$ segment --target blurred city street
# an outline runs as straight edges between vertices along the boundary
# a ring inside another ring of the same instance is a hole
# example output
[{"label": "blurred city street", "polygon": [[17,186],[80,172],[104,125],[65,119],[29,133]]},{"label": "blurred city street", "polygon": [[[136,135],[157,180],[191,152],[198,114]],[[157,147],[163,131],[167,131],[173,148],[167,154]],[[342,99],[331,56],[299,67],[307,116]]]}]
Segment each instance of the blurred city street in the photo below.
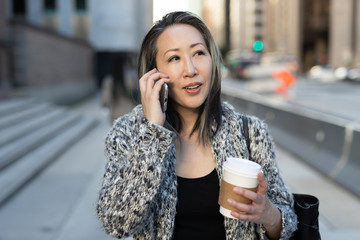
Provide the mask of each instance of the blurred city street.
[{"label": "blurred city street", "polygon": [[[99,94],[69,108],[70,111],[95,120],[96,124],[85,136],[57,158],[55,162],[50,165],[23,187],[4,203],[0,207],[0,240],[31,239],[40,240],[44,239],[71,240],[112,239],[102,231],[101,225],[96,216],[95,205],[98,190],[100,186],[105,164],[104,151],[104,138],[111,125],[109,119],[109,111],[102,107]],[[328,178],[282,147],[278,146],[277,149],[279,165],[283,176],[289,188],[295,192],[314,194],[320,199],[320,228],[323,239],[356,239],[360,234],[360,206],[359,198]],[[121,98],[120,110],[121,114],[128,113],[135,104],[125,97]],[[231,82],[234,80],[224,80],[224,88],[229,84],[238,85],[239,90],[245,86],[245,82]],[[326,99],[320,94],[312,100],[320,105],[327,105]]]},{"label": "blurred city street", "polygon": [[302,75],[293,86],[289,88],[287,92],[283,94],[276,94],[275,91],[276,87],[281,84],[277,80],[270,78],[245,80],[233,79],[225,79],[225,84],[236,86],[237,89],[241,89],[264,96],[273,101],[285,102],[295,106],[297,106],[348,120],[359,122],[360,120],[360,94],[360,83],[355,83],[342,81],[331,83],[324,83],[310,80]]}]

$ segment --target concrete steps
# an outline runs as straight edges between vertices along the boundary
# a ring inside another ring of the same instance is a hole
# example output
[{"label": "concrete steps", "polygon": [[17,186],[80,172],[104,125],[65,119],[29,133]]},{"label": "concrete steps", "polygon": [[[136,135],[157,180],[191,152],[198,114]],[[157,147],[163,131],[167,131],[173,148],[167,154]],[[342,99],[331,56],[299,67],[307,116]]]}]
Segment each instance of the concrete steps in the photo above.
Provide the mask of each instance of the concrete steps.
[{"label": "concrete steps", "polygon": [[21,107],[23,108],[18,108],[21,106],[17,106],[11,113],[8,109],[3,115],[0,111],[0,115],[1,116],[0,123],[0,129],[2,129],[6,127],[11,126],[17,123],[22,122],[34,116],[45,113],[50,109],[50,104],[46,103],[42,103],[36,104],[34,103],[29,105],[27,102],[24,102],[24,106]]},{"label": "concrete steps", "polygon": [[19,109],[23,109],[25,106],[33,104],[36,101],[33,99],[29,99],[29,98],[27,99],[11,99],[4,101],[1,102],[0,109],[0,116],[4,116],[10,113],[12,113],[18,110]]},{"label": "concrete steps", "polygon": [[86,118],[70,111],[64,108],[47,103],[41,103],[31,99],[17,99],[0,102],[0,205],[13,195],[33,177],[53,161],[74,143],[91,130],[96,123],[94,119]]}]

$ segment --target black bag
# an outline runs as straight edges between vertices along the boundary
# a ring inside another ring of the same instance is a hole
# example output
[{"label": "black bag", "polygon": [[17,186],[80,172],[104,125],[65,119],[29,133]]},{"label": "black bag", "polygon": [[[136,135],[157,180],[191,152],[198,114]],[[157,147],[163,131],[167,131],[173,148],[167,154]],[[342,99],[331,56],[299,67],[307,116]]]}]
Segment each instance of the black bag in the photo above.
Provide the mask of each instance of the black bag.
[{"label": "black bag", "polygon": [[312,195],[303,194],[299,194],[293,193],[295,203],[294,206],[294,210],[298,217],[298,228],[295,232],[291,239],[296,240],[301,240],[306,239],[313,240],[317,240],[321,239],[318,220],[319,213],[318,209],[319,205],[319,201],[316,197]]},{"label": "black bag", "polygon": [[[296,214],[298,218],[298,222],[297,229],[291,238],[293,240],[319,240],[321,239],[318,220],[319,213],[318,209],[319,205],[319,199],[312,195],[304,194],[293,193],[294,201],[295,201],[294,205],[294,209]],[[242,117],[244,127],[243,128],[243,133],[245,137],[248,151],[250,156],[250,143],[248,125],[248,120],[246,116]]]}]

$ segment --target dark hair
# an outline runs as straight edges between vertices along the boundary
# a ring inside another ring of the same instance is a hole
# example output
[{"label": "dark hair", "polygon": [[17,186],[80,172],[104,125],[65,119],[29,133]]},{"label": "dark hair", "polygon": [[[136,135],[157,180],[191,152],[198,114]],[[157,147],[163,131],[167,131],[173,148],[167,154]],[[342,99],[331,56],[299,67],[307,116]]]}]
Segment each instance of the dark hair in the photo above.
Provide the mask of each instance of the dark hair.
[{"label": "dark hair", "polygon": [[[200,113],[192,131],[193,134],[198,128],[200,132],[200,141],[205,144],[215,134],[221,123],[221,102],[220,98],[221,88],[221,54],[209,30],[203,21],[193,14],[189,12],[172,12],[167,14],[160,20],[154,24],[145,37],[142,43],[138,63],[138,76],[140,78],[147,72],[156,67],[156,55],[158,50],[156,45],[158,37],[169,27],[176,24],[184,24],[191,25],[199,31],[203,38],[212,60],[212,74],[210,84],[210,90],[207,98],[200,108]],[[172,100],[169,98],[168,108],[166,115],[166,120],[177,132],[181,131],[182,127],[179,115],[172,107]],[[213,132],[211,128],[212,124],[216,127]]]}]

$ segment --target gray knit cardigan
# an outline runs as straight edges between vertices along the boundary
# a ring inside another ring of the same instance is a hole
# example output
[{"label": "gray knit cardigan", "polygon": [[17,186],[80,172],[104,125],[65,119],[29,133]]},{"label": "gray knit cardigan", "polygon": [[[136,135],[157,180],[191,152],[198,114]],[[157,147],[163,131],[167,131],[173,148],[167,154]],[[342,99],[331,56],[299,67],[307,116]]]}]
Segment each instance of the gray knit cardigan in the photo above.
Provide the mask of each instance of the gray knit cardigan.
[{"label": "gray knit cardigan", "polygon": [[[144,117],[141,105],[137,105],[132,112],[117,119],[107,136],[105,152],[108,160],[102,186],[97,204],[97,214],[103,225],[106,232],[112,236],[119,238],[131,236],[135,239],[171,239],[173,234],[177,200],[177,180],[175,168],[175,133],[161,126],[152,123]],[[283,229],[281,233],[281,239],[288,239],[297,226],[297,218],[294,212],[292,195],[286,187],[281,177],[275,160],[274,145],[267,128],[266,124],[255,117],[248,117],[251,155],[251,159],[260,164],[268,182],[268,197],[278,208],[281,212]],[[229,103],[222,103],[222,123],[218,131],[211,140],[212,148],[212,153],[216,162],[216,168],[219,178],[219,183],[222,176],[222,166],[227,157],[238,157],[249,158],[245,139],[242,132],[242,122],[241,115],[235,111]],[[264,226],[253,223],[225,217],[224,223],[227,240],[242,239],[246,240],[255,239],[266,239]]]}]

